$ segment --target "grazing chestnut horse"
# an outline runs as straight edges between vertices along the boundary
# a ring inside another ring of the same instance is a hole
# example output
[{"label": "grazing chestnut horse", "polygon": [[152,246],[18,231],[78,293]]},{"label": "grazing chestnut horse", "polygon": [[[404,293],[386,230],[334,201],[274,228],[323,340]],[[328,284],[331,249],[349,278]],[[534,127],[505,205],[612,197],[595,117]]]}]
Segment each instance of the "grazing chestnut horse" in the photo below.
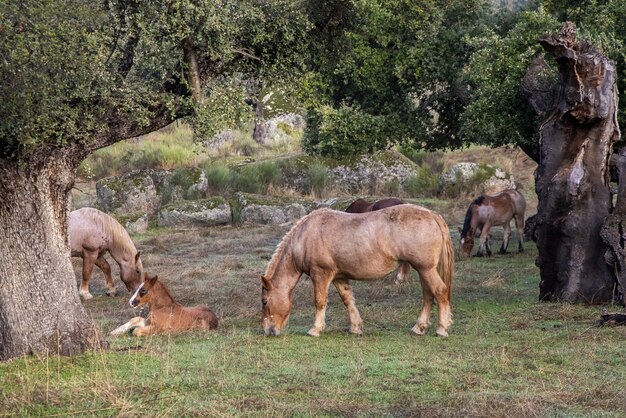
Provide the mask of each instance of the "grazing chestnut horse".
[{"label": "grazing chestnut horse", "polygon": [[125,324],[112,331],[110,335],[120,335],[130,331],[131,335],[142,336],[180,332],[196,329],[213,329],[218,327],[218,318],[212,310],[203,305],[192,307],[184,307],[174,301],[166,287],[157,277],[146,274],[145,280],[135,292],[129,302],[132,307],[139,307],[147,304],[149,308],[149,315],[147,320],[140,316],[135,317]]},{"label": "grazing chestnut horse", "polygon": [[128,291],[133,292],[143,280],[143,267],[140,255],[126,230],[111,216],[94,208],[81,208],[70,213],[69,222],[69,235],[71,251],[71,256],[83,258],[82,280],[79,292],[83,299],[90,299],[94,296],[90,294],[88,285],[92,272],[94,264],[100,268],[104,274],[108,294],[114,297],[116,290],[111,274],[111,267],[104,257],[105,253],[109,252],[120,268],[120,276]]},{"label": "grazing chestnut horse", "polygon": [[503,254],[507,251],[511,230],[510,221],[514,217],[519,241],[518,247],[519,252],[523,252],[523,242],[524,216],[526,204],[524,197],[519,191],[510,189],[493,195],[481,195],[471,203],[466,213],[463,228],[459,228],[461,249],[461,256],[470,256],[474,243],[474,237],[480,232],[480,243],[476,256],[483,256],[485,248],[488,256],[492,254],[489,242],[489,231],[492,226],[504,226],[504,239],[499,253]]},{"label": "grazing chestnut horse", "polygon": [[[404,202],[397,198],[388,198],[382,199],[370,204],[370,203],[363,199],[359,198],[349,205],[345,212],[350,213],[362,213],[374,211],[385,208],[397,205],[404,204]],[[402,262],[399,267],[394,282],[396,284],[402,283],[409,274],[410,266],[408,262]]]},{"label": "grazing chestnut horse", "polygon": [[262,278],[263,329],[266,335],[279,335],[287,321],[292,307],[291,294],[303,272],[311,277],[314,289],[316,310],[315,322],[307,334],[318,337],[325,327],[325,315],[329,286],[333,283],[348,311],[351,324],[350,333],[362,334],[362,320],[356,307],[349,279],[371,281],[383,277],[391,272],[399,261],[406,261],[419,272],[423,293],[423,309],[412,331],[420,336],[427,331],[434,298],[438,304],[438,335],[447,336],[452,321],[450,304],[452,275],[454,267],[454,255],[448,227],[441,216],[423,207],[405,204],[362,214],[350,214],[325,208],[317,210],[300,219],[284,237],[278,246]]}]

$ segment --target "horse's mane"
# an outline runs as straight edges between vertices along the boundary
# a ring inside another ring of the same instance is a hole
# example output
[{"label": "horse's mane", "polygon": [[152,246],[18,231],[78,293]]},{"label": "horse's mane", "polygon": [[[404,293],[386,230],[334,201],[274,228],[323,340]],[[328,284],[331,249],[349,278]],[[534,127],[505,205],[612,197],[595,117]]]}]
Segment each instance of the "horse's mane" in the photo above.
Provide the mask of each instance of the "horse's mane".
[{"label": "horse's mane", "polygon": [[130,257],[134,257],[137,252],[133,242],[128,233],[122,225],[111,216],[94,208],[83,208],[82,213],[85,217],[93,221],[108,236],[110,248],[119,253],[122,253]]},{"label": "horse's mane", "polygon": [[175,302],[168,289],[162,281],[158,278],[157,279],[154,286],[153,285],[153,289],[156,288],[158,289],[174,303],[176,303]]},{"label": "horse's mane", "polygon": [[314,214],[322,212],[328,212],[333,210],[327,208],[321,208],[310,213],[306,215],[299,219],[289,231],[285,234],[283,238],[276,248],[273,254],[269,264],[264,275],[267,279],[271,279],[276,271],[277,265],[279,261],[282,257],[288,244],[295,233],[296,230]]},{"label": "horse's mane", "polygon": [[463,226],[461,233],[461,238],[466,237],[469,230],[471,226],[472,212],[473,207],[482,205],[485,199],[485,195],[481,195],[472,201],[466,213]]}]

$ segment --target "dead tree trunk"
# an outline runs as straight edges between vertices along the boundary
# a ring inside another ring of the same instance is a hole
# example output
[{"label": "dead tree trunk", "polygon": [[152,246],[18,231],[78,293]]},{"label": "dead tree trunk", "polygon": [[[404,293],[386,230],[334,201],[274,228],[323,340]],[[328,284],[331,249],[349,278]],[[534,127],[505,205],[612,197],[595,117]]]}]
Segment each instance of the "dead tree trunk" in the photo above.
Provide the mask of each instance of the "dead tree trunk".
[{"label": "dead tree trunk", "polygon": [[576,42],[574,25],[568,22],[558,34],[544,37],[539,41],[546,51],[555,56],[559,71],[559,90],[554,110],[540,128],[540,163],[536,173],[536,189],[539,201],[536,234],[539,253],[536,262],[541,274],[540,300],[598,303],[609,301],[613,297],[615,278],[613,272],[604,259],[605,248],[600,237],[601,227],[612,209],[608,165],[613,143],[620,138],[616,120],[617,100],[615,66],[592,45]]}]

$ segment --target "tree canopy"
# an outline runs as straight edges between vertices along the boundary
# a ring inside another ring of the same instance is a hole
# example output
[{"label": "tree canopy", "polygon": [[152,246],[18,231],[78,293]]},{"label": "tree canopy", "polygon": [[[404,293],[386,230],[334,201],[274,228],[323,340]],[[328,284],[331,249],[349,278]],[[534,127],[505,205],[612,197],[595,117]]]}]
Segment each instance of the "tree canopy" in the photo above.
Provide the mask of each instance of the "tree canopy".
[{"label": "tree canopy", "polygon": [[[197,0],[156,1],[114,0],[94,3],[80,0],[14,2],[2,0],[0,19],[0,71],[3,77],[0,92],[0,157],[10,160],[22,160],[42,147],[62,147],[78,142],[87,152],[127,137],[152,130],[182,116],[186,116],[203,107],[193,107],[193,92],[200,89],[214,104],[230,80],[255,72],[256,76],[271,77],[300,67],[309,27],[302,3],[282,0],[271,1]],[[209,111],[220,106],[205,106]]]},{"label": "tree canopy", "polygon": [[[334,48],[315,57],[313,69],[307,80],[310,120],[304,147],[312,153],[341,154],[352,148],[355,152],[368,152],[402,142],[422,149],[440,149],[474,143],[496,146],[511,144],[520,146],[535,158],[538,126],[542,119],[542,113],[529,104],[529,98],[523,87],[545,89],[543,100],[549,100],[557,78],[554,63],[545,59],[540,67],[535,60],[543,57],[543,51],[537,41],[540,36],[557,30],[565,19],[576,22],[580,38],[600,47],[618,66],[620,92],[626,87],[624,55],[626,5],[622,2],[591,0],[572,2],[553,0],[525,2],[514,10],[494,8],[493,2],[452,0],[442,2],[374,1],[336,1],[328,13],[336,19],[327,19],[335,24],[321,28],[322,36],[332,33]],[[533,74],[526,73],[533,62],[537,68]],[[624,112],[620,112],[620,121],[624,120]]]}]

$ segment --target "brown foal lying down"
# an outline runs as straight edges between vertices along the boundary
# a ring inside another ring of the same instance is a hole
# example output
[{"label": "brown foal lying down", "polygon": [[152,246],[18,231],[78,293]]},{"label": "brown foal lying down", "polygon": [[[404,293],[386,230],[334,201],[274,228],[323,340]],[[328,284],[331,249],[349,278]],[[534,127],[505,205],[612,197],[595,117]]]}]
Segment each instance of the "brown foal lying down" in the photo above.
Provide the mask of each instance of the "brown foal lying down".
[{"label": "brown foal lying down", "polygon": [[111,332],[111,335],[120,335],[128,332],[135,336],[141,336],[181,332],[193,329],[213,329],[218,327],[218,318],[212,310],[203,305],[192,307],[184,307],[174,301],[164,284],[155,276],[150,276],[146,273],[145,281],[135,292],[129,302],[132,307],[139,307],[147,304],[149,308],[149,315],[147,319],[138,316]]}]

